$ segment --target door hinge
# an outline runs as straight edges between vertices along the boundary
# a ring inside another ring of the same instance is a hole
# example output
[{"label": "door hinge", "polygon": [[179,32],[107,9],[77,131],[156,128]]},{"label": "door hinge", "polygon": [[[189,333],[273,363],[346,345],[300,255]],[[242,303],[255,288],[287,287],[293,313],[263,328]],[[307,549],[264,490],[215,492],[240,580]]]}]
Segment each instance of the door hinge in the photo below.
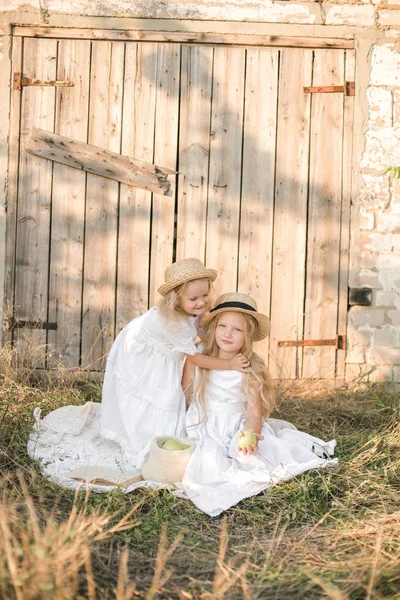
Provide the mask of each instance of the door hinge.
[{"label": "door hinge", "polygon": [[295,347],[318,346],[334,346],[336,350],[346,348],[346,335],[336,335],[335,339],[315,340],[308,340],[286,341],[278,341],[278,347]]},{"label": "door hinge", "polygon": [[21,328],[34,329],[53,330],[57,330],[57,323],[55,322],[32,321],[28,320],[22,320],[15,317],[8,317],[3,319],[3,331],[9,331]]},{"label": "door hinge", "polygon": [[13,78],[13,90],[20,90],[24,87],[30,86],[39,87],[47,86],[50,87],[73,87],[75,83],[68,81],[48,80],[32,79],[27,77],[23,77],[21,73],[14,73]]},{"label": "door hinge", "polygon": [[303,88],[305,93],[336,93],[341,92],[348,96],[355,96],[355,82],[351,82],[345,81],[344,85],[338,86],[325,86],[305,87]]}]

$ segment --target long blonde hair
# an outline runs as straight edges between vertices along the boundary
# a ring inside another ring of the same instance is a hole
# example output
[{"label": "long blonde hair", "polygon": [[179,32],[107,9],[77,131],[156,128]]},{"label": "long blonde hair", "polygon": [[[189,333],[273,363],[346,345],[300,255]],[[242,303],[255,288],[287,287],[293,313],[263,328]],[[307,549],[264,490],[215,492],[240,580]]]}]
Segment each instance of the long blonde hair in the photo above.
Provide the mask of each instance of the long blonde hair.
[{"label": "long blonde hair", "polygon": [[[245,313],[241,313],[244,318],[244,344],[240,351],[249,358],[251,365],[246,373],[243,373],[243,390],[247,399],[255,397],[255,389],[258,389],[261,399],[262,405],[262,418],[265,420],[271,413],[275,405],[275,397],[271,378],[265,363],[261,357],[254,352],[252,348],[254,338],[257,328],[257,322],[253,317]],[[204,415],[203,422],[206,418],[206,411],[205,394],[210,376],[210,370],[196,367],[196,388],[193,395],[194,402],[197,407],[199,415]],[[215,339],[215,331],[221,314],[212,320],[206,332],[203,344],[203,354],[214,357],[218,357],[219,349]]]}]

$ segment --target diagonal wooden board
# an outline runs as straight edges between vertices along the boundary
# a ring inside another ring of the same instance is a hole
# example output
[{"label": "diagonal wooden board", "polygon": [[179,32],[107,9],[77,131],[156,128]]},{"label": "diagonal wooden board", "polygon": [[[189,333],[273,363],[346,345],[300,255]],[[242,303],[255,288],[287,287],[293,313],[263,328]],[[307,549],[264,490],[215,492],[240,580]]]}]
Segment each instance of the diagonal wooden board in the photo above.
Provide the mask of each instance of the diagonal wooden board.
[{"label": "diagonal wooden board", "polygon": [[169,195],[171,184],[167,178],[168,174],[176,174],[176,171],[112,152],[99,147],[81,142],[37,128],[32,128],[26,147],[28,153],[114,180],[159,194]]}]

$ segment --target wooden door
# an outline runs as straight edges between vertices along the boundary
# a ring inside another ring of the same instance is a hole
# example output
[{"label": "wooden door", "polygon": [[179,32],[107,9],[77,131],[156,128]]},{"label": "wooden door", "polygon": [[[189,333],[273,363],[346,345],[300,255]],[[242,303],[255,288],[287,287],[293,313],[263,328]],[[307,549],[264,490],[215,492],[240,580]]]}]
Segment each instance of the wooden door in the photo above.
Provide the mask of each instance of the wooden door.
[{"label": "wooden door", "polygon": [[[13,329],[13,341],[22,338],[43,351],[38,366],[46,367],[45,350],[50,349],[66,366],[101,370],[115,334],[130,320],[155,303],[165,268],[176,259],[195,255],[217,270],[216,293],[237,290],[251,294],[272,322],[270,339],[257,345],[275,377],[343,377],[345,352],[331,347],[280,347],[279,341],[332,338],[345,332],[347,308],[347,263],[349,222],[350,166],[353,98],[340,93],[308,94],[303,87],[339,85],[354,79],[354,51],[347,49],[330,49],[186,45],[175,42],[130,42],[103,40],[14,37],[13,70],[44,81],[71,81],[74,87],[26,87],[13,91],[10,191],[7,231],[7,292],[18,319],[56,323],[58,329]],[[161,196],[27,154],[24,147],[31,127],[37,127],[179,171],[178,176],[170,176],[173,194]]]}]

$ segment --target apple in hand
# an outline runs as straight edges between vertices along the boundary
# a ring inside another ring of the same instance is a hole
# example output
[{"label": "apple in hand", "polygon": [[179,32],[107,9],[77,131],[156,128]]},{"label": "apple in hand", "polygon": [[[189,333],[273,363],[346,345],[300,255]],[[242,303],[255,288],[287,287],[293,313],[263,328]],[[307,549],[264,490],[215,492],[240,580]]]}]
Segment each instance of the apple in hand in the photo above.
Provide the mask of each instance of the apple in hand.
[{"label": "apple in hand", "polygon": [[238,447],[242,450],[246,449],[250,449],[254,446],[252,445],[257,445],[257,439],[256,435],[252,431],[246,430],[242,431],[241,431],[238,437]]},{"label": "apple in hand", "polygon": [[187,445],[183,443],[178,440],[172,439],[168,439],[163,443],[162,447],[163,449],[172,451],[183,450],[189,448],[189,445]]}]

